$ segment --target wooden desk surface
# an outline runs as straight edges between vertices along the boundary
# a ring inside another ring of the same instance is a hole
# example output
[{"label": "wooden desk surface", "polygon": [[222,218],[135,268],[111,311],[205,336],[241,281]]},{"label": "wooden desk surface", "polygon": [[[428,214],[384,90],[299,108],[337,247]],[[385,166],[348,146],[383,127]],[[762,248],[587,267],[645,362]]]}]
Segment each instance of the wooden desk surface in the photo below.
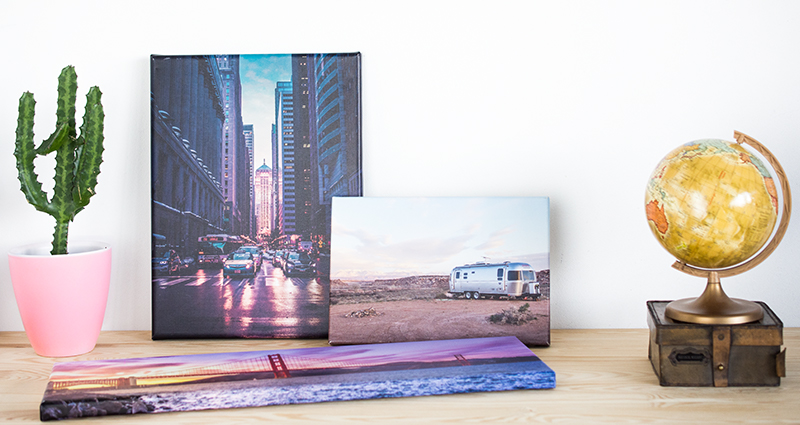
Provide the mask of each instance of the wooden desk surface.
[{"label": "wooden desk surface", "polygon": [[[298,424],[339,423],[498,423],[517,422],[566,423],[769,423],[800,423],[800,328],[784,329],[784,345],[787,349],[787,377],[782,379],[780,387],[758,388],[702,388],[660,387],[647,357],[648,330],[552,330],[552,347],[532,350],[556,372],[557,388],[553,390],[536,390],[337,402],[297,405],[94,418],[71,420],[67,423],[138,423],[143,420],[182,424],[262,422]],[[23,332],[0,332],[0,422],[21,423],[38,422],[38,409],[53,363],[62,361],[209,353],[214,352],[315,347],[328,345],[322,340],[246,340],[152,341],[147,331],[103,332],[94,351],[86,355],[63,359],[44,358],[35,355]]]}]

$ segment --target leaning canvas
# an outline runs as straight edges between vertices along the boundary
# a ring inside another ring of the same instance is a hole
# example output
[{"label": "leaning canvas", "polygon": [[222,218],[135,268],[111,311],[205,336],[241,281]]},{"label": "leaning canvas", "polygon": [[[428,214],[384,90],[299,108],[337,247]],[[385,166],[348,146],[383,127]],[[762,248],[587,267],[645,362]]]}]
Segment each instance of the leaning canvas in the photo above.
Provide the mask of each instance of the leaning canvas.
[{"label": "leaning canvas", "polygon": [[152,338],[241,338],[326,337],[328,328],[329,261],[331,199],[335,196],[358,196],[362,195],[360,53],[337,54],[151,56],[152,243]]},{"label": "leaning canvas", "polygon": [[333,214],[329,340],[333,345],[514,335],[527,345],[550,345],[549,199],[545,197],[488,197],[454,198],[335,198],[333,204]]},{"label": "leaning canvas", "polygon": [[555,388],[555,373],[515,337],[492,338],[295,349],[146,358],[55,363],[40,408],[40,420],[66,419],[95,416],[233,408],[346,400],[417,396],[475,392]]}]

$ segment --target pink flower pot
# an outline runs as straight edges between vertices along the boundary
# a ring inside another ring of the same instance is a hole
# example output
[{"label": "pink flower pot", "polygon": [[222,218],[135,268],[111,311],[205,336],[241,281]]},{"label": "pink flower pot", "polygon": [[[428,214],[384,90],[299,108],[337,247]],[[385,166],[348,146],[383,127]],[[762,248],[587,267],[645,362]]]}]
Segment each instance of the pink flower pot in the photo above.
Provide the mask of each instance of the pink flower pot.
[{"label": "pink flower pot", "polygon": [[8,254],[10,272],[16,300],[27,336],[36,354],[48,357],[62,357],[73,356],[89,352],[94,348],[101,329],[107,301],[111,268],[111,248],[106,244],[95,242],[70,244],[66,255],[50,255],[51,245],[31,245],[12,249]]}]

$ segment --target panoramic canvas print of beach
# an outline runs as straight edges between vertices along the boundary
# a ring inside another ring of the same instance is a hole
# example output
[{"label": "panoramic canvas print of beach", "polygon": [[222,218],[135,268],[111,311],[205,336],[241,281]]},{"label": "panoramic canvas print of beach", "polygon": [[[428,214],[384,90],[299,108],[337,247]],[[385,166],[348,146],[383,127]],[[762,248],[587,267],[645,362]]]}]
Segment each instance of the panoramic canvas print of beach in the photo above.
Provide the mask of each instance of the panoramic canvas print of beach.
[{"label": "panoramic canvas print of beach", "polygon": [[333,205],[329,341],[334,345],[467,338],[512,335],[529,345],[549,345],[550,337],[549,199],[545,197],[361,198],[334,198]]},{"label": "panoramic canvas print of beach", "polygon": [[262,351],[55,363],[40,408],[40,417],[42,421],[97,416],[234,408],[347,400],[528,389],[547,389],[555,387],[555,373],[515,337],[488,338]]},{"label": "panoramic canvas print of beach", "polygon": [[328,330],[328,310],[331,206],[332,197],[362,195],[361,112],[361,62],[359,53],[324,54],[226,55],[152,55],[151,62],[152,291],[152,338],[325,338]]}]

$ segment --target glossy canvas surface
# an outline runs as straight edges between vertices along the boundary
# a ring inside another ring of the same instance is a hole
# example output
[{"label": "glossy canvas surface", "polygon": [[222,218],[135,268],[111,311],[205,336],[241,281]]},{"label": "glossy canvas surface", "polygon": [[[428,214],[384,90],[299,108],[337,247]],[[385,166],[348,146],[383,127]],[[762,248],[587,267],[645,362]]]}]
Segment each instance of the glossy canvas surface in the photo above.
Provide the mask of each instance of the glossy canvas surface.
[{"label": "glossy canvas surface", "polygon": [[320,402],[329,401],[509,390],[555,388],[555,373],[515,337],[492,338],[280,350],[60,363],[54,366],[41,406],[41,419],[46,420],[120,414],[153,413]]},{"label": "glossy canvas surface", "polygon": [[361,196],[360,53],[342,54],[151,56],[152,186],[152,244],[153,338],[322,338],[328,333],[330,209],[333,196]]},{"label": "glossy canvas surface", "polygon": [[550,331],[549,200],[543,197],[501,197],[443,198],[338,198],[334,200],[333,215],[330,330],[329,339],[332,344],[350,344],[514,335],[528,345],[549,345]]}]

